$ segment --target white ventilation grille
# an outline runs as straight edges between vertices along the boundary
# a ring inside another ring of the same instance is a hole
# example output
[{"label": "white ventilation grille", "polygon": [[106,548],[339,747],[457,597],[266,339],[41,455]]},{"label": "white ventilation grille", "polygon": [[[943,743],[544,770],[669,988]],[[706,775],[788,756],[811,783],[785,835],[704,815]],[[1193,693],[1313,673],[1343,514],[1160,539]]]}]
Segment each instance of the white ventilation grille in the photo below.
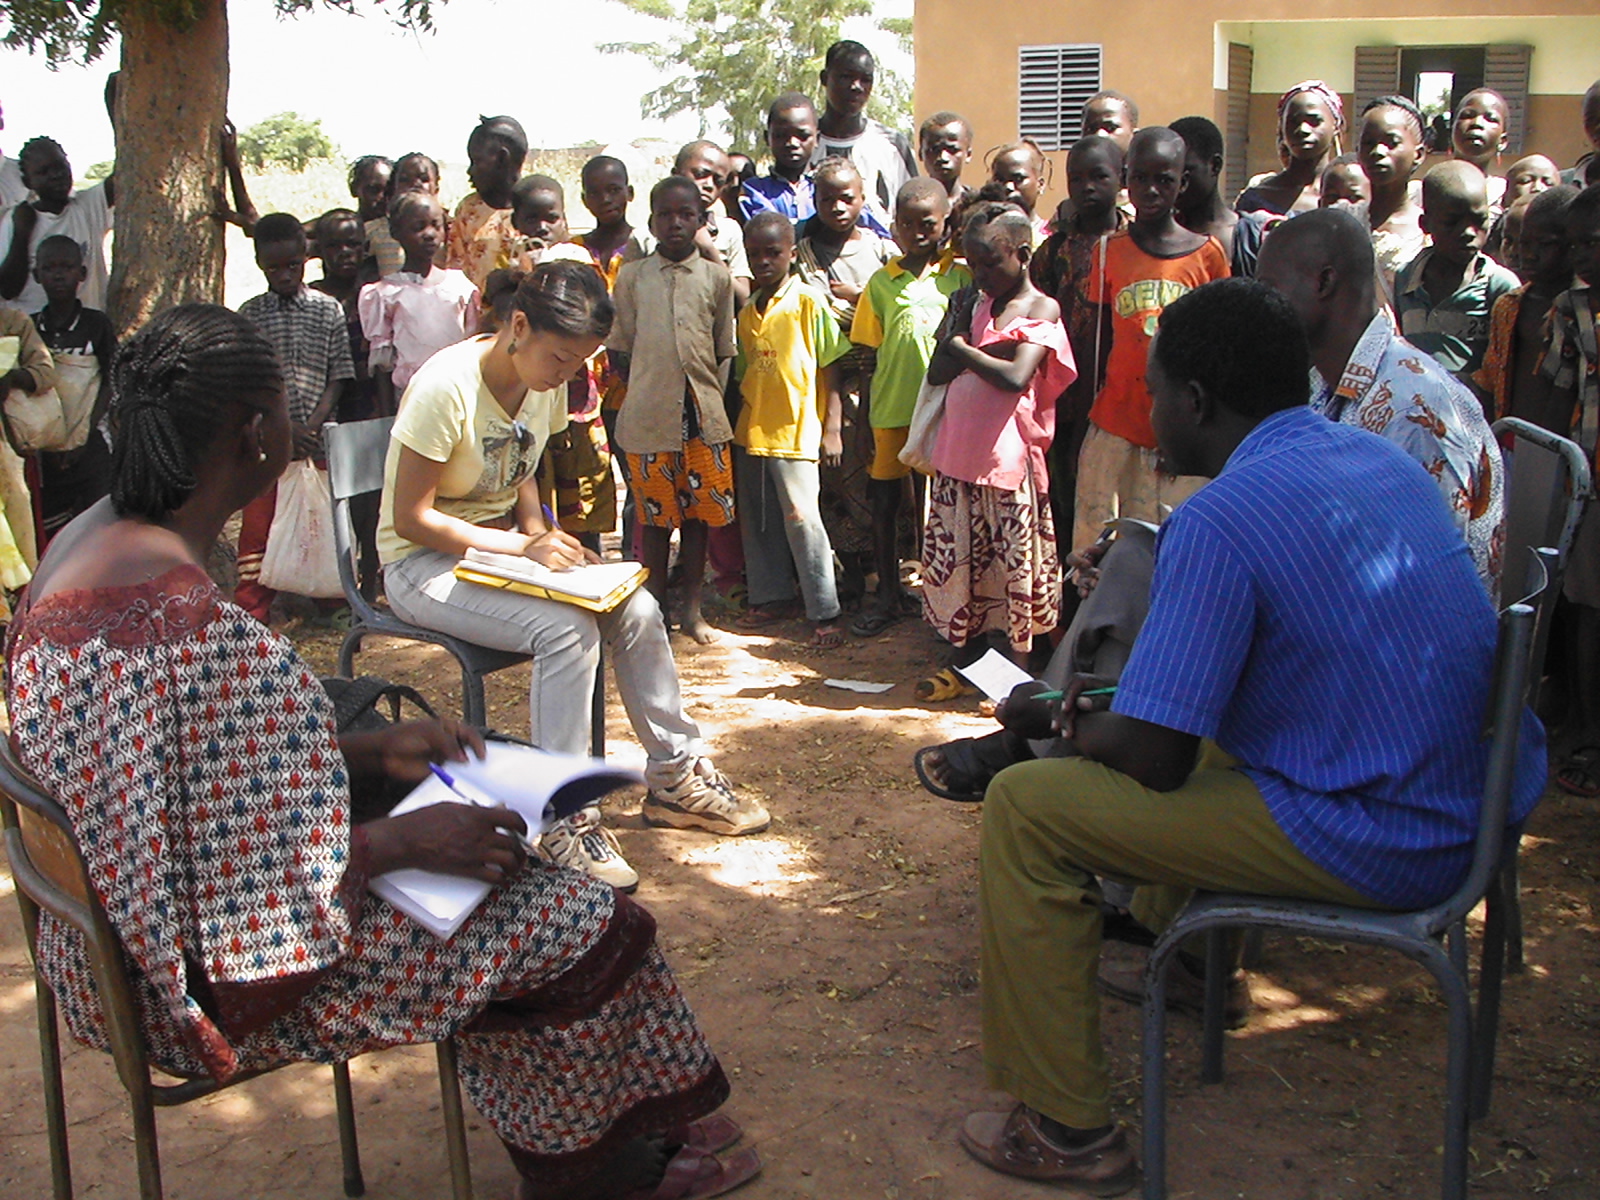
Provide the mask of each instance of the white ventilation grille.
[{"label": "white ventilation grille", "polygon": [[1019,47],[1019,136],[1034,140],[1045,151],[1056,151],[1068,147],[1080,137],[1084,104],[1101,88],[1102,45],[1098,44],[1063,44]]}]

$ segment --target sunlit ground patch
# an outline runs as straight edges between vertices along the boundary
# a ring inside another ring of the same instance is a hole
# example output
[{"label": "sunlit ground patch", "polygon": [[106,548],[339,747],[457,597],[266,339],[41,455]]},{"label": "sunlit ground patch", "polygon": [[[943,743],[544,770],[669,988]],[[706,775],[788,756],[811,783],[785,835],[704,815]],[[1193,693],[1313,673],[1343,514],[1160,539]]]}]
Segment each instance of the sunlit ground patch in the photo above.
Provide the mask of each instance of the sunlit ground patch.
[{"label": "sunlit ground patch", "polygon": [[786,896],[797,886],[819,878],[810,868],[810,857],[805,850],[784,838],[772,836],[758,837],[745,836],[687,848],[678,858],[685,865],[700,868],[709,880],[720,885],[766,896]]}]

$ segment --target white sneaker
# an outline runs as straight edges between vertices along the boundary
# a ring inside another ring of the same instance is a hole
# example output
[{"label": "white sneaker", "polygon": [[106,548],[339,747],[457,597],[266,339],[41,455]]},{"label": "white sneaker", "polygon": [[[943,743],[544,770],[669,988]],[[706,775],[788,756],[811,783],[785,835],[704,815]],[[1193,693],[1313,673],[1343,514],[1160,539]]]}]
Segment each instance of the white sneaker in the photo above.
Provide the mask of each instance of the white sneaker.
[{"label": "white sneaker", "polygon": [[728,781],[706,757],[697,760],[681,780],[672,787],[649,790],[643,804],[643,817],[651,826],[703,830],[727,836],[735,836],[763,831],[770,823],[770,815],[758,801],[738,796]]},{"label": "white sneaker", "polygon": [[541,856],[555,865],[583,872],[624,892],[635,891],[640,876],[623,857],[615,834],[601,824],[601,815],[597,808],[587,807],[555,824],[540,840]]}]

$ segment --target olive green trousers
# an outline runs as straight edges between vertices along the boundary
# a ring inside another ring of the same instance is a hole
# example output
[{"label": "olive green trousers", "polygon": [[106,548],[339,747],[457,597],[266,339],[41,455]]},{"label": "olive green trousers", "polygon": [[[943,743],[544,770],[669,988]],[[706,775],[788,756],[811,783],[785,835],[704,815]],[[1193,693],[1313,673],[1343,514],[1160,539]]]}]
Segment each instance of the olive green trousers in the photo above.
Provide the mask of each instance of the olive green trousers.
[{"label": "olive green trousers", "polygon": [[1292,896],[1370,907],[1375,904],[1307,859],[1277,827],[1254,783],[1208,744],[1195,771],[1180,788],[1162,794],[1119,772],[1083,758],[1044,759],[1011,766],[994,778],[985,797],[980,855],[983,1057],[989,1083],[1069,1127],[1090,1129],[1110,1122],[1107,1073],[1101,1041],[1096,980],[1103,937],[1098,876],[1138,885],[1133,915],[1158,932],[1169,924],[1195,888]]}]

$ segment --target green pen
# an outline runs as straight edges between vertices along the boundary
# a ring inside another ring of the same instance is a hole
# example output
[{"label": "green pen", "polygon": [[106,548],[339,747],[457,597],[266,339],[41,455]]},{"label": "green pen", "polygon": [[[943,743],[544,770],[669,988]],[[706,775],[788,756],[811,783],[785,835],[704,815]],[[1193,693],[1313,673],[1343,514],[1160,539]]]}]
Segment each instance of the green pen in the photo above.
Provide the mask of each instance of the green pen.
[{"label": "green pen", "polygon": [[[1032,700],[1043,701],[1059,700],[1064,698],[1064,692],[1060,690],[1051,690],[1031,695],[1028,699]],[[1114,686],[1086,690],[1078,694],[1079,698],[1115,694],[1118,689]]]}]

